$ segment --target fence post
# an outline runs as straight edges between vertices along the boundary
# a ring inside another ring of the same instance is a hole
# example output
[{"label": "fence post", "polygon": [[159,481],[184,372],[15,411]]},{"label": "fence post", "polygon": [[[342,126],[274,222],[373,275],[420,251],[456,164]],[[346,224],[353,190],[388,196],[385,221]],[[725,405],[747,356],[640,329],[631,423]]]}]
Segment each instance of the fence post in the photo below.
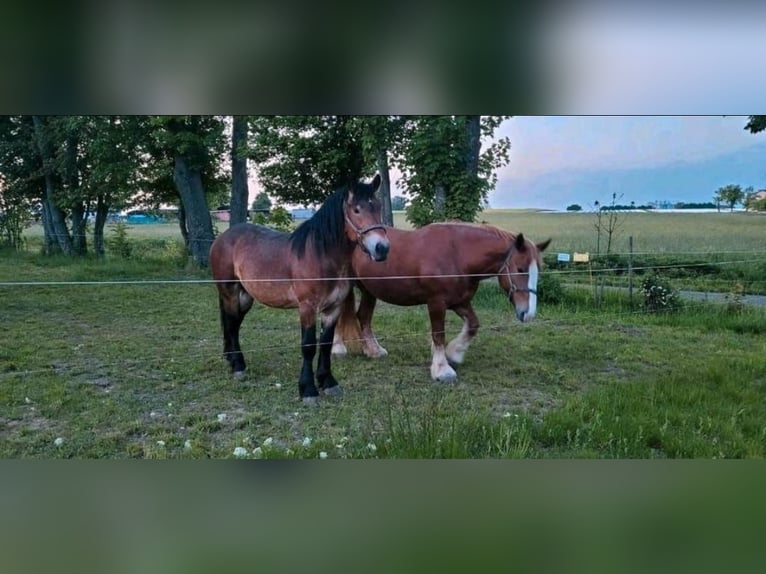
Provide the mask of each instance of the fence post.
[{"label": "fence post", "polygon": [[633,307],[633,237],[629,235],[628,241],[629,245],[628,270],[629,303],[631,310]]}]

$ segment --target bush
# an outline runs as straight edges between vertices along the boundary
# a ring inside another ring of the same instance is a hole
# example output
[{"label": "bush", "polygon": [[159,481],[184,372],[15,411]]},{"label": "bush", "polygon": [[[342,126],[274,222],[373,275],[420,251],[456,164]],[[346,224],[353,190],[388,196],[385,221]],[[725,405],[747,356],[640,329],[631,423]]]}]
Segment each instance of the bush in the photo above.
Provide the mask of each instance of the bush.
[{"label": "bush", "polygon": [[553,274],[542,273],[539,277],[538,286],[538,299],[540,303],[553,304],[558,304],[564,299],[564,291],[558,276]]},{"label": "bush", "polygon": [[268,215],[261,213],[256,213],[253,219],[253,223],[271,227],[281,231],[290,231],[293,226],[293,220],[291,214],[283,206],[277,206],[272,209]]},{"label": "bush", "polygon": [[643,279],[641,286],[641,293],[643,297],[642,305],[643,309],[652,312],[668,312],[677,310],[682,306],[678,292],[670,286],[669,282],[655,273]]},{"label": "bush", "polygon": [[127,227],[123,222],[118,222],[112,230],[112,235],[107,240],[107,245],[108,249],[119,257],[130,258],[132,254],[132,247],[127,235]]}]

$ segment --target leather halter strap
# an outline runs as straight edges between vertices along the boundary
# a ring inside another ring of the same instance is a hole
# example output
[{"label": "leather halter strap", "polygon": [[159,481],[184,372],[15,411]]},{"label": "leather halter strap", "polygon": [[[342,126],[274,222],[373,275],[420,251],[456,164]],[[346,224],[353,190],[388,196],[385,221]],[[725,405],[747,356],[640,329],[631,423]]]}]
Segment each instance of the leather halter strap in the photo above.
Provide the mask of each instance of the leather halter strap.
[{"label": "leather halter strap", "polygon": [[517,288],[513,282],[510,270],[510,259],[516,246],[512,243],[504,259],[503,265],[501,266],[500,271],[502,273],[504,268],[508,279],[510,287],[508,296],[510,300],[514,292],[527,293],[531,293],[537,295],[537,290],[528,288]]},{"label": "leather halter strap", "polygon": [[360,239],[367,233],[373,230],[378,229],[384,229],[385,231],[386,226],[382,224],[373,224],[363,228],[358,228],[350,219],[344,209],[344,215],[345,219],[348,224],[357,235],[357,238]]}]

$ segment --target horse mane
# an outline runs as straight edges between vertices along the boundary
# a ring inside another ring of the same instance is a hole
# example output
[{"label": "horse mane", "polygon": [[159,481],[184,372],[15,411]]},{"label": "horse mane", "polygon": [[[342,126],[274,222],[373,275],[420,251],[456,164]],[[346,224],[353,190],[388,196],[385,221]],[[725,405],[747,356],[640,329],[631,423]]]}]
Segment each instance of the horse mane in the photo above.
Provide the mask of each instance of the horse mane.
[{"label": "horse mane", "polygon": [[497,237],[511,241],[515,240],[517,234],[508,231],[487,223],[470,222],[458,220],[445,221],[435,222],[430,225],[446,225],[461,226],[493,232]]},{"label": "horse mane", "polygon": [[294,230],[290,235],[291,250],[300,258],[304,257],[307,243],[310,239],[315,255],[320,258],[342,246],[346,240],[344,207],[349,191],[352,190],[356,199],[367,199],[372,198],[375,190],[371,185],[360,182],[352,187],[346,186],[339,188],[329,196],[314,215]]}]

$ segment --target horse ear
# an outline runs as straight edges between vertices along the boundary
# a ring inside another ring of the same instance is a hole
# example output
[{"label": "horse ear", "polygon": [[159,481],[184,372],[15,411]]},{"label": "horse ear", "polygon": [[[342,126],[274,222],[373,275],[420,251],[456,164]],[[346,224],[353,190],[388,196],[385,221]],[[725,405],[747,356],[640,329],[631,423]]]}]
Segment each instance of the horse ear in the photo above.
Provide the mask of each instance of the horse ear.
[{"label": "horse ear", "polygon": [[380,173],[376,174],[371,183],[371,185],[373,189],[373,193],[379,190],[381,179]]},{"label": "horse ear", "polygon": [[525,239],[523,235],[523,233],[519,233],[516,237],[514,244],[515,248],[519,251],[524,251],[526,247],[525,243]]},{"label": "horse ear", "polygon": [[548,247],[552,240],[552,238],[550,238],[538,244],[536,244],[536,245],[539,251],[542,252]]}]

